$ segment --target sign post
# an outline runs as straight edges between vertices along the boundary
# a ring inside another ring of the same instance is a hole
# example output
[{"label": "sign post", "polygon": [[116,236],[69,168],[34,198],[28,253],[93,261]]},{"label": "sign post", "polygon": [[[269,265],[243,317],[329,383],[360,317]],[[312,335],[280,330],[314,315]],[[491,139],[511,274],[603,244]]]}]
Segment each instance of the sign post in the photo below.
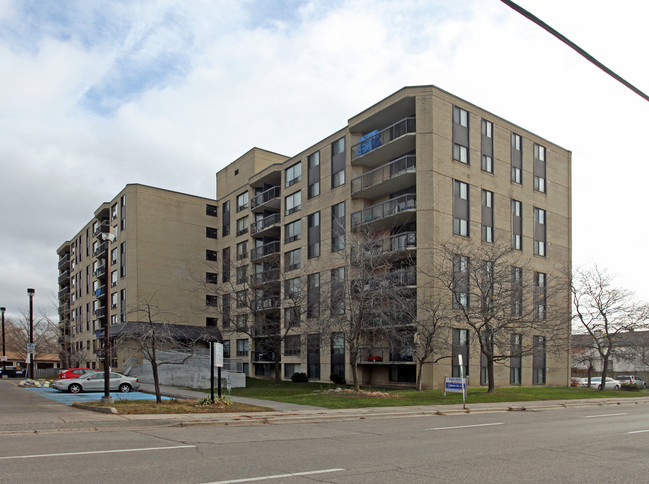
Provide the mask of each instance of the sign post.
[{"label": "sign post", "polygon": [[218,373],[218,396],[220,399],[222,395],[221,378],[221,369],[223,366],[223,343],[210,343],[210,357],[211,393],[211,403],[215,403],[214,394],[214,369],[216,366]]},{"label": "sign post", "polygon": [[463,408],[466,409],[466,378],[464,378],[464,373],[462,356],[458,354],[458,360],[460,371],[460,377],[445,377],[445,381],[444,394],[447,392],[452,393],[462,393],[463,397]]}]

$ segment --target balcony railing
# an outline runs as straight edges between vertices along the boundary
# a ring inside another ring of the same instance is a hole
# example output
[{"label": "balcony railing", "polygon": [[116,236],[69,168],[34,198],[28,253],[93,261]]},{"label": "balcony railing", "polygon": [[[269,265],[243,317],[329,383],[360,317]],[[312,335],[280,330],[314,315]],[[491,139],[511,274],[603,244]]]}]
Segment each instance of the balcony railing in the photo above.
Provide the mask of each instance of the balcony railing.
[{"label": "balcony railing", "polygon": [[102,242],[102,243],[98,245],[96,249],[94,250],[93,255],[95,257],[97,257],[102,254],[106,251],[108,247],[108,243],[106,242]]},{"label": "balcony railing", "polygon": [[59,260],[58,264],[58,268],[61,269],[70,263],[70,253],[66,254],[62,257]]},{"label": "balcony railing", "polygon": [[257,207],[269,202],[269,201],[279,198],[281,191],[279,186],[274,186],[257,195],[251,199],[251,209],[255,209]]},{"label": "balcony railing", "polygon": [[274,241],[255,248],[251,250],[250,257],[251,260],[259,259],[260,258],[275,254],[279,254],[280,250],[280,241]]},{"label": "balcony railing", "polygon": [[359,363],[366,364],[370,364],[393,363],[397,362],[404,363],[411,363],[415,361],[415,357],[416,351],[414,347],[410,346],[394,346],[390,347],[366,347],[360,348],[359,355]]},{"label": "balcony railing", "polygon": [[61,274],[60,275],[58,278],[58,283],[60,284],[64,281],[69,279],[70,277],[70,272],[71,271],[67,270]]},{"label": "balcony railing", "polygon": [[380,131],[376,130],[363,136],[358,143],[351,147],[351,151],[352,161],[359,158],[368,153],[395,140],[408,133],[414,133],[416,130],[416,117],[409,117],[403,119],[392,125]]},{"label": "balcony railing", "polygon": [[371,223],[397,214],[403,212],[411,210],[416,210],[416,194],[405,194],[356,212],[352,213],[351,218],[352,229],[357,228],[362,225]]},{"label": "balcony railing", "polygon": [[97,237],[101,234],[110,232],[110,224],[108,220],[105,220],[98,224],[97,227],[93,233],[93,237]]},{"label": "balcony railing", "polygon": [[354,279],[351,286],[354,294],[358,294],[366,292],[386,292],[401,287],[416,286],[416,267],[412,266],[407,268],[374,276],[364,279]]},{"label": "balcony railing", "polygon": [[61,289],[58,293],[58,295],[59,299],[63,299],[69,297],[70,295],[70,287],[68,286],[64,287],[66,288]]},{"label": "balcony railing", "polygon": [[253,356],[252,360],[254,361],[252,362],[274,362],[275,360],[275,353],[272,351],[255,351],[252,356]]},{"label": "balcony railing", "polygon": [[99,266],[98,266],[96,270],[94,272],[95,277],[100,277],[106,274],[106,266],[107,265],[103,264]]},{"label": "balcony railing", "polygon": [[276,269],[271,269],[261,272],[250,275],[250,285],[259,285],[267,283],[272,282],[278,281],[280,277],[280,272],[279,268],[274,268]]},{"label": "balcony railing", "polygon": [[360,260],[381,256],[394,252],[416,248],[416,232],[409,231],[378,239],[369,241],[363,244],[359,247],[352,247],[352,259],[355,263]]},{"label": "balcony railing", "polygon": [[351,180],[351,191],[352,195],[409,172],[414,173],[416,169],[416,155],[406,155],[390,162]]},{"label": "balcony railing", "polygon": [[266,217],[251,224],[250,226],[251,236],[266,229],[276,225],[280,223],[281,218],[280,214],[273,214]]},{"label": "balcony railing", "polygon": [[95,309],[94,313],[97,318],[102,318],[106,316],[106,307],[101,307],[96,309]]},{"label": "balcony railing", "polygon": [[280,308],[281,304],[281,300],[279,296],[269,296],[271,297],[259,298],[253,300],[253,307],[255,311],[261,311],[269,309],[275,309]]}]

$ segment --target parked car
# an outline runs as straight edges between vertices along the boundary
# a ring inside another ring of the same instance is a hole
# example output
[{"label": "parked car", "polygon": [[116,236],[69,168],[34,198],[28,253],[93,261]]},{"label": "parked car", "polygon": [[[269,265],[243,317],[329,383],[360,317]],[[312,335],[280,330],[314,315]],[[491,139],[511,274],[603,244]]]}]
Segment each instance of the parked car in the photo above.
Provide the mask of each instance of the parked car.
[{"label": "parked car", "polygon": [[93,373],[97,372],[99,370],[87,368],[70,368],[72,369],[67,369],[60,372],[57,379],[59,380],[66,379],[78,378],[84,374]]},{"label": "parked car", "polygon": [[[619,390],[621,386],[621,382],[612,378],[608,377],[606,379],[605,389],[612,389]],[[591,387],[600,389],[601,385],[601,381],[602,381],[601,377],[591,377]],[[584,387],[588,386],[588,380],[586,377],[584,380],[579,382],[579,386]]]},{"label": "parked car", "polygon": [[574,376],[571,380],[571,387],[586,386],[587,386],[587,378],[575,377]]},{"label": "parked car", "polygon": [[26,368],[23,368],[15,366],[5,366],[5,371],[3,375],[3,369],[1,365],[0,367],[0,376],[4,376],[5,373],[9,378],[16,377],[22,377],[26,376]]},{"label": "parked car", "polygon": [[646,383],[641,379],[634,375],[619,375],[615,378],[623,384],[632,384],[637,385],[641,387],[646,388]]},{"label": "parked car", "polygon": [[[77,378],[67,379],[61,379],[54,382],[51,387],[59,391],[68,391],[71,393],[75,393],[91,391],[103,391],[105,388],[104,372],[94,372],[85,374]],[[140,384],[137,378],[123,375],[115,372],[110,372],[110,390],[126,393],[140,388]]]}]

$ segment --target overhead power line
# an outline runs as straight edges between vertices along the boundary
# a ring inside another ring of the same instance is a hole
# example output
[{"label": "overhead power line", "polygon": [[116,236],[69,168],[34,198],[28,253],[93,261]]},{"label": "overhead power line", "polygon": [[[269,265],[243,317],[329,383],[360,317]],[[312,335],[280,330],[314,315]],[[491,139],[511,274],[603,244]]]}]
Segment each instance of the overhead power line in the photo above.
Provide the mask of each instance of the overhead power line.
[{"label": "overhead power line", "polygon": [[501,0],[502,2],[544,29],[573,49],[589,61],[618,81],[649,102],[649,96],[637,88],[597,60],[592,56],[564,36],[531,13],[510,0]]}]

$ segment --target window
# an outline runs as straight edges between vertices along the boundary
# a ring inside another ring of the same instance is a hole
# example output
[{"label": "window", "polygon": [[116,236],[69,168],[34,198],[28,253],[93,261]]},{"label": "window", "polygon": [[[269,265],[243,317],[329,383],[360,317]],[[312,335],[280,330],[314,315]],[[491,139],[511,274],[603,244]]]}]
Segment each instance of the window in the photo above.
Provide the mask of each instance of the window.
[{"label": "window", "polygon": [[218,319],[214,317],[206,317],[206,327],[216,327],[218,323]]},{"label": "window", "polygon": [[237,260],[241,260],[247,258],[248,256],[248,241],[246,240],[241,242],[236,245],[237,254],[236,256]]},{"label": "window", "polygon": [[522,139],[520,135],[512,133],[511,160],[511,180],[515,183],[522,184]]},{"label": "window", "polygon": [[249,204],[249,195],[248,191],[245,192],[237,196],[236,200],[237,204],[237,208],[236,211],[238,212],[247,208],[248,208]]},{"label": "window", "polygon": [[214,284],[218,284],[218,275],[217,273],[207,272],[206,275],[206,283]]},{"label": "window", "polygon": [[546,320],[546,279],[547,277],[545,273],[535,272],[534,289],[534,317],[539,320]]},{"label": "window", "polygon": [[344,249],[345,247],[345,202],[341,202],[332,206],[332,252]]},{"label": "window", "polygon": [[301,218],[295,221],[285,225],[285,243],[289,243],[301,239]]},{"label": "window", "polygon": [[285,170],[285,187],[289,187],[301,181],[301,162],[298,162]]},{"label": "window", "polygon": [[534,254],[545,257],[546,255],[546,210],[534,207]]},{"label": "window", "polygon": [[118,275],[118,271],[116,270],[111,272],[110,283],[111,287],[115,287],[117,285]]},{"label": "window", "polygon": [[453,272],[453,307],[457,309],[465,309],[469,307],[469,294],[468,290],[469,286],[469,257],[456,254],[453,257]]},{"label": "window", "polygon": [[482,204],[481,223],[482,241],[490,243],[494,243],[494,215],[493,200],[494,194],[490,191],[482,189]]},{"label": "window", "polygon": [[453,180],[453,234],[469,237],[469,185],[463,182],[457,180]]},{"label": "window", "polygon": [[223,249],[222,256],[222,282],[229,282],[230,278],[230,249],[231,248],[227,247]]},{"label": "window", "polygon": [[293,278],[285,281],[284,298],[287,299],[292,299],[299,298],[301,293],[301,277],[296,277],[298,278]]},{"label": "window", "polygon": [[511,334],[510,353],[510,384],[515,385],[521,385],[522,349],[522,334]]},{"label": "window", "polygon": [[516,200],[511,200],[512,224],[512,248],[518,250],[522,250],[522,206],[521,202]]},{"label": "window", "polygon": [[534,146],[534,159],[533,163],[534,185],[534,190],[545,193],[546,191],[546,148],[540,145],[536,144]]},{"label": "window", "polygon": [[120,217],[121,215],[120,222],[120,228],[122,231],[126,229],[126,212],[125,208],[126,202],[126,196],[125,194],[121,196],[120,201]]},{"label": "window", "polygon": [[249,340],[247,339],[238,339],[236,340],[237,350],[237,356],[248,356],[249,352]]},{"label": "window", "polygon": [[339,267],[331,270],[331,315],[340,315],[345,314],[346,307],[345,306],[345,267]]},{"label": "window", "polygon": [[[301,355],[301,339],[300,335],[290,335],[286,337],[284,343],[284,355],[288,356]],[[292,374],[288,376],[292,376]]]},{"label": "window", "polygon": [[299,306],[297,307],[290,307],[284,309],[284,319],[285,327],[289,328],[294,327],[298,327],[300,324],[300,310]]},{"label": "window", "polygon": [[300,248],[285,253],[285,270],[287,271],[299,269],[301,266],[301,250]]},{"label": "window", "polygon": [[545,384],[546,380],[546,361],[545,336],[533,336],[533,384]]},{"label": "window", "polygon": [[292,377],[294,373],[299,373],[301,368],[301,364],[291,363],[285,363],[284,366],[284,377],[288,379]]},{"label": "window", "polygon": [[469,125],[468,112],[454,105],[453,110],[453,159],[460,162],[467,164],[469,163]]},{"label": "window", "polygon": [[113,220],[117,218],[118,216],[118,204],[116,203],[112,205],[111,210],[111,220]]},{"label": "window", "polygon": [[307,275],[307,307],[306,318],[318,318],[320,315],[320,274],[317,273]]},{"label": "window", "polygon": [[230,231],[230,201],[226,201],[222,206],[222,236],[225,237],[229,235]]},{"label": "window", "polygon": [[211,307],[217,307],[218,305],[218,296],[212,295],[206,295],[206,306]]},{"label": "window", "polygon": [[216,205],[206,204],[206,215],[216,217],[218,216],[218,208]]},{"label": "window", "polygon": [[341,333],[333,333],[331,337],[331,355],[345,355],[344,335]]},{"label": "window", "polygon": [[301,209],[301,191],[298,191],[286,197],[285,198],[285,215],[289,215]]},{"label": "window", "polygon": [[236,268],[236,283],[239,284],[243,284],[247,282],[248,278],[248,265],[243,265]]},{"label": "window", "polygon": [[462,356],[462,376],[466,377],[469,376],[469,331],[466,329],[460,329],[454,328],[452,331],[452,377],[461,377],[459,360],[458,356]]},{"label": "window", "polygon": [[308,227],[307,231],[308,241],[307,239],[308,249],[308,253],[307,255],[308,259],[320,256],[320,212],[316,212],[307,216],[307,223]]},{"label": "window", "polygon": [[125,277],[126,275],[126,242],[122,242],[120,245],[120,277]]},{"label": "window", "polygon": [[245,216],[239,219],[238,219],[236,223],[237,227],[237,236],[239,236],[248,233],[249,225],[249,216]]},{"label": "window", "polygon": [[231,358],[231,353],[230,340],[224,340],[223,343],[223,357],[226,358]]},{"label": "window", "polygon": [[482,155],[481,170],[491,173],[494,173],[493,160],[493,123],[484,119],[483,118],[482,123],[481,149]]},{"label": "window", "polygon": [[331,162],[332,184],[332,189],[345,184],[345,165],[346,161],[345,154],[345,138],[343,137],[333,142],[331,146]]},{"label": "window", "polygon": [[236,325],[236,330],[239,331],[247,331],[248,327],[248,315],[246,314],[238,314],[235,319]]},{"label": "window", "polygon": [[218,259],[218,251],[210,250],[206,250],[206,260],[209,261],[217,261]]},{"label": "window", "polygon": [[523,291],[523,277],[522,268],[513,266],[511,268],[511,316],[516,317],[522,317]]},{"label": "window", "polygon": [[318,151],[308,156],[307,160],[308,170],[308,185],[307,194],[309,199],[320,195],[320,155],[319,151]]},{"label": "window", "polygon": [[246,290],[236,291],[236,298],[237,308],[244,308],[248,307],[248,291]]},{"label": "window", "polygon": [[223,328],[226,328],[230,326],[231,318],[231,314],[230,295],[225,293],[222,297],[222,308]]}]

